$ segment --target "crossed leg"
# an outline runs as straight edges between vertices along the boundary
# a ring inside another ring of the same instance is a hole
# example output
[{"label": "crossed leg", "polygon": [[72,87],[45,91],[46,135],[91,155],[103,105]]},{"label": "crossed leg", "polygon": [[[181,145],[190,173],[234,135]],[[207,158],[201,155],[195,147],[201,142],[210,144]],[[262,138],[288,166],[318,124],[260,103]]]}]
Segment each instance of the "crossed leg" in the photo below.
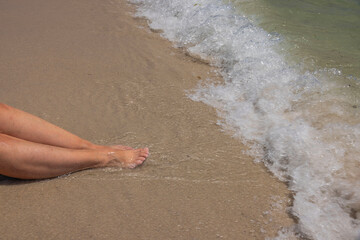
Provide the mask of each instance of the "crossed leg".
[{"label": "crossed leg", "polygon": [[0,174],[12,177],[27,179],[34,179],[49,178],[84,169],[111,166],[133,168],[141,164],[148,157],[149,153],[148,148],[138,149],[133,149],[129,147],[121,146],[102,146],[93,144],[42,119],[22,111],[0,103]]}]

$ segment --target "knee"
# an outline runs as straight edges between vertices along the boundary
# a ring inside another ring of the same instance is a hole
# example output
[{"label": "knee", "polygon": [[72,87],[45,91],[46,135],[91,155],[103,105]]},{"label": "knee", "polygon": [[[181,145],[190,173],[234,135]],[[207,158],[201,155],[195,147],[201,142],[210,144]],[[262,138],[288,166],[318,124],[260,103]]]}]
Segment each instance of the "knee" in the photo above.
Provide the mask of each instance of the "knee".
[{"label": "knee", "polygon": [[11,110],[11,107],[3,103],[0,103],[0,113],[7,112]]},{"label": "knee", "polygon": [[[8,119],[8,117],[12,115],[11,111],[11,107],[5,104],[1,103],[0,104],[0,124],[4,125],[2,124],[4,123],[3,121],[7,119]],[[2,126],[0,126],[0,134],[1,132]]]},{"label": "knee", "polygon": [[0,103],[0,110],[9,110],[11,107],[3,103]]}]

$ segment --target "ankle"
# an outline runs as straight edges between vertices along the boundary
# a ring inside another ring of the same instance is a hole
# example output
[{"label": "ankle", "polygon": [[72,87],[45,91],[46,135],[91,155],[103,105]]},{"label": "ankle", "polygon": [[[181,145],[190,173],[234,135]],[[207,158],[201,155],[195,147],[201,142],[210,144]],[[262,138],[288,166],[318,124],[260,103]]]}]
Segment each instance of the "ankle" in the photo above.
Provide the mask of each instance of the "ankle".
[{"label": "ankle", "polygon": [[96,150],[98,154],[99,163],[99,167],[106,167],[111,165],[111,163],[114,159],[108,151],[100,150]]}]

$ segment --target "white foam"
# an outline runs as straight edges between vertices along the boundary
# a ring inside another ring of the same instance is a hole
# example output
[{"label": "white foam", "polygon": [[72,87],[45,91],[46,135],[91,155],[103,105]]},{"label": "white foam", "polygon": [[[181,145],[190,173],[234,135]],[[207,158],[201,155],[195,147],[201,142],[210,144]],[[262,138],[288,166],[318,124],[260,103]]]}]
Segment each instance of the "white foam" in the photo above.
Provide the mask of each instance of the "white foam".
[{"label": "white foam", "polygon": [[218,110],[222,127],[229,130],[238,138],[252,147],[249,153],[268,167],[280,179],[288,181],[290,189],[295,192],[292,214],[299,218],[298,228],[305,235],[315,239],[355,239],[360,227],[360,172],[359,168],[360,140],[360,125],[357,124],[358,110],[351,107],[351,101],[346,98],[346,94],[336,94],[344,86],[330,79],[336,75],[327,70],[314,73],[304,72],[288,65],[282,56],[274,50],[279,38],[271,35],[253,24],[244,16],[236,15],[232,7],[218,0],[133,0],[139,6],[137,15],[151,19],[150,28],[163,30],[162,36],[185,48],[192,54],[210,60],[214,66],[218,66],[225,81],[222,85],[209,84],[200,86],[190,95],[191,99],[209,104]]}]

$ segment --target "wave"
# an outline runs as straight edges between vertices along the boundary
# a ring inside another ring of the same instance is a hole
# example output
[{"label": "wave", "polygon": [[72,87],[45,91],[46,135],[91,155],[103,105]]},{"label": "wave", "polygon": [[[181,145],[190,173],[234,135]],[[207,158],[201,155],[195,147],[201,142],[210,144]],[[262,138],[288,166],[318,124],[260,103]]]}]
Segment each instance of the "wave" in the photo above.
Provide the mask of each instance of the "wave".
[{"label": "wave", "polygon": [[287,182],[290,190],[294,192],[294,201],[290,211],[298,220],[296,231],[307,237],[315,239],[355,239],[359,232],[360,222],[360,136],[359,109],[356,96],[349,94],[357,90],[358,84],[357,79],[346,79],[345,83],[341,72],[335,69],[320,69],[311,73],[299,65],[291,66],[276,49],[282,36],[268,33],[251,22],[247,17],[235,13],[233,6],[218,0],[132,0],[138,7],[137,16],[149,18],[151,29],[162,30],[162,36],[174,42],[176,46],[186,48],[191,55],[207,60],[220,69],[220,73],[224,80],[223,84],[214,84],[209,81],[201,84],[188,95],[192,100],[203,102],[217,109],[219,117],[219,124],[234,136],[249,146],[248,154],[252,155],[257,161],[261,161],[280,179]]}]

